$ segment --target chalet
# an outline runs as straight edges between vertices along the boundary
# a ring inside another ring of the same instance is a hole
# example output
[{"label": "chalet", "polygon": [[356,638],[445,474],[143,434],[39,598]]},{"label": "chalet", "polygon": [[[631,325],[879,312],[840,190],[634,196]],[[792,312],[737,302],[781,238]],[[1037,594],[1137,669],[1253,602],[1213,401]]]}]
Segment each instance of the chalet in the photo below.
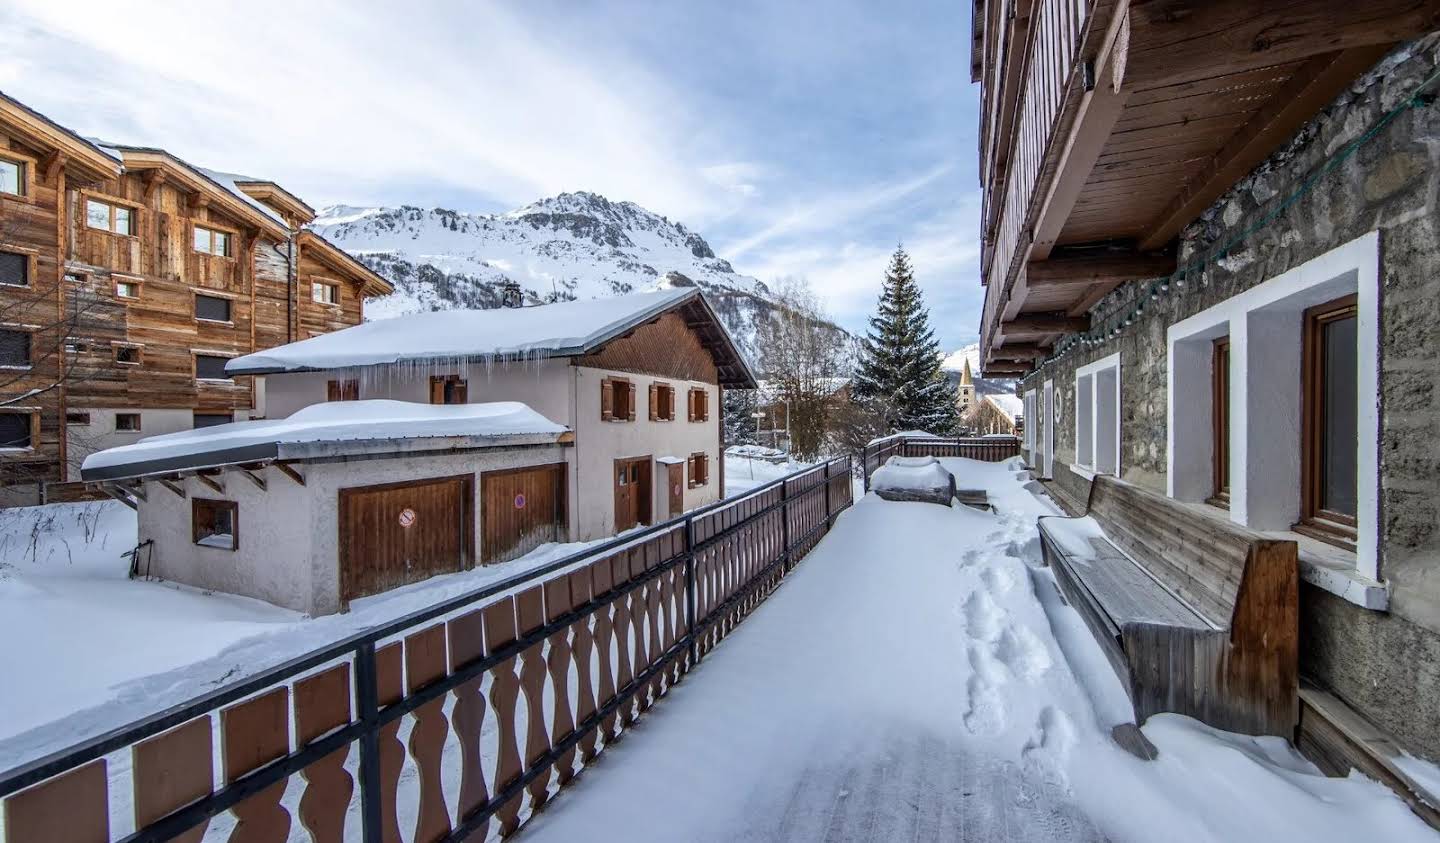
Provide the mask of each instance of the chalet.
[{"label": "chalet", "polygon": [[0,502],[34,504],[79,478],[79,467],[86,454],[147,436],[264,415],[263,396],[254,385],[236,383],[223,372],[230,358],[361,322],[363,297],[388,293],[390,284],[303,226],[315,217],[310,207],[274,182],[196,167],[163,150],[86,140],[0,93],[0,333],[0,389],[6,402],[0,414]]},{"label": "chalet", "polygon": [[266,397],[268,418],[161,436],[93,454],[81,474],[135,506],[151,572],[168,579],[245,594],[318,614],[337,611],[352,599],[440,573],[513,559],[543,542],[598,539],[675,516],[721,498],[723,487],[721,404],[724,388],[756,388],[753,376],[715,313],[698,290],[689,288],[596,300],[481,311],[444,311],[377,321],[239,357],[228,364],[229,376],[249,379]]},{"label": "chalet", "polygon": [[[1060,523],[1041,519],[1048,556],[1133,693],[1138,720],[1157,710],[1181,711],[1234,730],[1283,735],[1332,775],[1357,768],[1390,784],[1433,822],[1435,800],[1402,770],[1403,752],[1440,761],[1440,474],[1435,443],[1440,440],[1440,362],[1439,111],[1434,107],[1440,10],[1434,2],[1259,4],[1240,1],[976,0],[972,75],[983,86],[980,150],[983,208],[981,370],[1022,380],[1025,454],[1035,473],[1067,508],[1095,516],[1111,543],[1093,551],[1088,570],[1071,569]],[[1121,579],[1138,588],[1120,598]]]},{"label": "chalet", "polygon": [[968,414],[962,418],[962,425],[977,435],[1017,435],[1023,431],[1023,409],[1022,400],[1017,396],[1003,393],[985,395],[973,406]]}]

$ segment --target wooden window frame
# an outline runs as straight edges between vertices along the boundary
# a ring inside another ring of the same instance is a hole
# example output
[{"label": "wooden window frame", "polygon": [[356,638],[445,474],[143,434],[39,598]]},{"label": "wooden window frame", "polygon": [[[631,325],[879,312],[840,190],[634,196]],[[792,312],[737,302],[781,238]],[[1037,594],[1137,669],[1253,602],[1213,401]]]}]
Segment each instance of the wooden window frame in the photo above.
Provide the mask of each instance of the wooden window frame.
[{"label": "wooden window frame", "polygon": [[[235,260],[236,245],[240,231],[208,222],[200,222],[192,221],[190,225],[190,247],[192,252],[210,257]],[[210,234],[209,240],[212,251],[206,251],[198,249],[195,244],[196,234],[199,230]],[[226,235],[227,250],[224,254],[213,251],[216,233]]]},{"label": "wooden window frame", "polygon": [[[142,414],[138,412],[117,412],[114,416],[114,432],[119,433],[136,433],[142,431]],[[135,419],[135,426],[132,428],[122,428],[119,420],[123,417]]]},{"label": "wooden window frame", "polygon": [[[311,299],[312,303],[328,307],[341,308],[341,286],[339,282],[323,279],[315,279],[310,280],[311,290]],[[333,301],[317,299],[314,294],[318,288],[326,288],[333,291]]]},{"label": "wooden window frame", "polygon": [[[228,416],[226,423],[233,423],[235,420],[233,410],[218,410],[194,409],[192,412],[192,429],[204,429],[195,424],[195,417],[200,416]],[[208,425],[205,427],[216,426],[218,425]]]},{"label": "wooden window frame", "polygon": [[[215,295],[208,292],[193,291],[192,305],[195,321],[210,324],[233,326],[234,322],[235,299],[230,296]],[[228,302],[229,319],[221,320],[199,316],[199,301],[201,297]]]},{"label": "wooden window frame", "polygon": [[[601,379],[601,421],[621,423],[636,421],[636,386],[630,379],[618,377],[606,377]],[[626,413],[615,412],[615,398],[623,392],[626,397]]]},{"label": "wooden window frame", "polygon": [[703,423],[710,421],[709,392],[703,387],[692,387],[687,391],[687,418],[689,422],[698,423]]},{"label": "wooden window frame", "polygon": [[[463,405],[468,403],[468,380],[457,373],[447,375],[432,375],[429,379],[429,392],[428,397],[430,405]],[[455,398],[458,394],[458,400],[445,400],[449,398]],[[437,387],[439,391],[438,396],[441,399],[437,401]]]},{"label": "wooden window frame", "polygon": [[0,150],[0,158],[18,166],[20,170],[20,188],[22,192],[16,194],[0,192],[0,196],[9,201],[35,203],[35,177],[38,167],[38,160],[30,156],[8,149]]},{"label": "wooden window frame", "polygon": [[1358,319],[1358,295],[1350,294],[1306,309],[1303,318],[1301,442],[1301,501],[1300,520],[1292,527],[1296,532],[1353,552],[1356,548],[1358,537],[1356,517],[1322,508],[1320,503],[1323,495],[1324,359],[1320,346],[1326,324],[1348,318]]},{"label": "wooden window frame", "polygon": [[7,331],[23,334],[28,338],[26,354],[27,362],[23,364],[11,364],[0,362],[0,371],[30,371],[34,369],[35,353],[35,332],[34,328],[10,324],[0,325],[0,332]]},{"label": "wooden window frame", "polygon": [[1230,355],[1230,339],[1228,335],[1212,340],[1211,380],[1212,476],[1212,495],[1206,503],[1225,509],[1230,509],[1230,475],[1229,471],[1230,441],[1229,417],[1230,413],[1230,375],[1229,371]]},{"label": "wooden window frame", "polygon": [[696,452],[691,454],[687,460],[687,484],[689,489],[700,488],[708,485],[710,480],[709,461],[709,455],[704,452]]},{"label": "wooden window frame", "polygon": [[214,358],[229,360],[234,359],[234,355],[229,355],[206,351],[198,351],[192,350],[192,375],[194,380],[207,383],[222,384],[236,384],[235,380],[230,377],[215,378],[201,377],[198,373],[198,362],[201,357]]},{"label": "wooden window frame", "polygon": [[[233,552],[238,550],[239,540],[238,502],[229,500],[208,498],[192,498],[192,544],[202,547]],[[230,512],[231,526],[231,543],[228,548],[218,544],[204,544],[202,539],[219,534],[211,533],[206,536],[200,536],[200,510],[204,507],[212,507]]]},{"label": "wooden window frame", "polygon": [[[115,296],[123,301],[136,301],[140,300],[143,294],[144,283],[141,279],[131,276],[117,276],[112,274],[112,278]],[[135,291],[135,295],[128,295],[120,291],[121,285],[127,285],[133,287]]]},{"label": "wooden window frame", "polygon": [[[117,237],[139,239],[139,232],[141,228],[141,213],[144,206],[123,198],[92,191],[80,191],[81,208],[79,216],[85,230],[103,232]],[[108,209],[108,228],[101,228],[91,225],[89,221],[89,202],[105,205]],[[128,232],[114,230],[115,222],[115,211],[119,207],[130,211],[130,228]]]},{"label": "wooden window frame", "polygon": [[10,446],[0,445],[0,453],[11,453],[34,452],[38,446],[40,438],[40,423],[41,415],[40,410],[32,408],[0,408],[0,414],[29,416],[29,444],[24,446]]},{"label": "wooden window frame", "polygon": [[[138,367],[143,365],[144,353],[144,346],[140,344],[128,343],[112,342],[112,361],[117,365]],[[118,358],[122,350],[133,350],[138,353],[136,361],[124,361]]]},{"label": "wooden window frame", "polygon": [[359,400],[359,378],[345,378],[343,379],[331,379],[327,381],[327,402],[352,401]]},{"label": "wooden window frame", "polygon": [[675,407],[675,387],[667,382],[657,381],[651,383],[649,389],[649,420],[657,422],[673,422],[676,416]]},{"label": "wooden window frame", "polygon": [[0,252],[21,256],[25,258],[26,276],[24,284],[16,284],[0,282],[0,289],[28,290],[34,289],[35,279],[38,275],[38,251],[32,248],[11,244],[0,244]]}]

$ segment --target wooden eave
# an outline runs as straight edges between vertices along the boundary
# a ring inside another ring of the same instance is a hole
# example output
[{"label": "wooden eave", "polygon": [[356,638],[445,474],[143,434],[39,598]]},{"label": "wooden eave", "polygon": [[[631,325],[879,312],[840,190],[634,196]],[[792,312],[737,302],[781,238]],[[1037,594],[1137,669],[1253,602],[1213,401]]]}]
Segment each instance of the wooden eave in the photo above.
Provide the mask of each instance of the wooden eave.
[{"label": "wooden eave", "polygon": [[87,183],[118,178],[122,171],[121,163],[90,142],[23,104],[0,93],[0,122],[8,133],[12,134],[29,146],[60,156],[67,173]]},{"label": "wooden eave", "polygon": [[265,180],[237,181],[235,186],[248,196],[267,205],[288,219],[296,228],[314,221],[317,211],[296,196],[272,181]]},{"label": "wooden eave", "polygon": [[389,294],[394,291],[393,285],[350,255],[321,236],[311,230],[301,230],[297,237],[297,243],[302,252],[307,251],[348,280],[361,286],[361,293],[365,296],[380,296]]},{"label": "wooden eave", "polygon": [[[1262,162],[1401,41],[1440,28],[1440,0],[1281,0],[1260,5],[1246,0],[1133,0],[1116,4],[1102,38],[1087,32],[1082,65],[1054,97],[1062,112],[1031,195],[1021,207],[996,208],[996,213],[1024,215],[1023,233],[1010,255],[994,255],[984,270],[988,296],[997,296],[981,328],[983,360],[1014,341],[1048,347],[1072,330],[1062,318],[1080,317],[1117,286],[1173,273],[1173,242],[1178,233]],[[1042,323],[1058,329],[1050,333],[1033,330]],[[997,194],[986,198],[994,206],[1005,199]],[[1003,179],[986,190],[1003,190]]]},{"label": "wooden eave", "polygon": [[133,171],[157,170],[164,173],[166,181],[193,195],[197,194],[229,216],[282,241],[289,239],[290,231],[282,223],[241,200],[231,192],[171,154],[156,149],[121,148],[125,170]]}]

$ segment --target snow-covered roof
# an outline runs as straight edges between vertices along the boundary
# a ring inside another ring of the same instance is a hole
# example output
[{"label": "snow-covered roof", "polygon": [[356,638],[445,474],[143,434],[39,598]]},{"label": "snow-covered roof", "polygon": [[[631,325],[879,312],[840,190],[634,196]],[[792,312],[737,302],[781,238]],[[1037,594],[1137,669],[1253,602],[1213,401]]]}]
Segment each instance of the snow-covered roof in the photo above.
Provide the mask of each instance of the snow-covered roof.
[{"label": "snow-covered roof", "polygon": [[438,405],[388,400],[325,402],[307,407],[284,419],[245,421],[149,437],[136,443],[89,454],[82,465],[82,480],[109,480],[272,459],[303,459],[316,456],[549,444],[559,441],[568,430],[520,402]]},{"label": "snow-covered roof", "polygon": [[[722,324],[697,288],[678,289],[519,308],[437,311],[374,321],[230,360],[225,369],[231,376],[339,369],[417,361],[515,360],[583,355],[672,309],[692,305],[702,309],[708,323],[701,340],[715,356],[723,386],[754,387],[754,378]],[[687,318],[693,328],[699,323]]]},{"label": "snow-covered roof", "polygon": [[1020,397],[1012,394],[993,394],[984,396],[983,400],[991,403],[1013,423],[1023,417],[1023,402]]}]

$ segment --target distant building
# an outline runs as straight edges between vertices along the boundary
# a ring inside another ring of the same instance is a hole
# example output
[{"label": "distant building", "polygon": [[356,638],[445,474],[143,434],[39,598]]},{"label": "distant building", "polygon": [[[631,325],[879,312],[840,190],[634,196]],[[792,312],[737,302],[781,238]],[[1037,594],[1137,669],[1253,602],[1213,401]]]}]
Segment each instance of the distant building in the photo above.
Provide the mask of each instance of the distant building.
[{"label": "distant building", "polygon": [[964,362],[957,390],[957,411],[963,420],[970,413],[975,404],[976,389],[968,357]]},{"label": "distant building", "polygon": [[975,406],[966,420],[967,425],[975,435],[1005,434],[1015,435],[1022,431],[1023,403],[1017,395],[984,395]]}]

